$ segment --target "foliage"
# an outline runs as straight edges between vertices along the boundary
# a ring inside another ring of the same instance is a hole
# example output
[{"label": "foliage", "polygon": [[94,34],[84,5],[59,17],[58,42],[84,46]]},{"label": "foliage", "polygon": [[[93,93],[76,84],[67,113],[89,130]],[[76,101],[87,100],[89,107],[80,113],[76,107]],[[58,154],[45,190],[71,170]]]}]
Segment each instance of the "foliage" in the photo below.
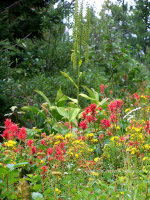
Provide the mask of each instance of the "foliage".
[{"label": "foliage", "polygon": [[[68,118],[65,112],[69,107],[61,106],[68,97],[64,95],[60,89],[58,92],[53,106],[41,91],[35,91],[42,96],[46,103],[42,104],[42,112],[35,110],[36,113],[42,116],[48,114],[49,111],[56,116],[56,109],[62,117],[62,121],[57,121],[55,132],[41,127],[38,128],[34,127],[30,129],[23,127],[19,128],[17,124],[13,123],[10,119],[6,119],[3,135],[4,142],[0,144],[1,155],[0,160],[0,183],[1,187],[0,192],[1,198],[16,199],[50,199],[70,198],[73,199],[128,199],[149,199],[149,158],[150,144],[149,137],[150,131],[149,116],[150,106],[149,108],[150,99],[149,92],[150,88],[145,83],[140,87],[138,93],[130,94],[126,93],[124,100],[113,98],[113,94],[110,94],[106,85],[101,85],[99,94],[94,90],[87,88],[92,102],[95,97],[96,102],[83,109],[79,124],[75,123],[71,123],[73,115],[75,119],[78,114],[74,112]],[[47,126],[54,124],[50,119],[52,115],[45,119]],[[29,108],[34,111],[33,107]],[[110,97],[108,98],[104,100],[105,97]],[[63,119],[66,119],[64,124]],[[54,113],[51,111],[55,109]],[[99,100],[98,97],[103,100]]]}]

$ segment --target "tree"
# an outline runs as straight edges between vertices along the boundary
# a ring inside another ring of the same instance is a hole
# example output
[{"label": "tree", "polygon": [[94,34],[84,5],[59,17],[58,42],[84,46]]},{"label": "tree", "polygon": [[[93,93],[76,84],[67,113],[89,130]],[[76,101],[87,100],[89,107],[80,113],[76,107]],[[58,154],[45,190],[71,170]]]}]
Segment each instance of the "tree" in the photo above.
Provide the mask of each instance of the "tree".
[{"label": "tree", "polygon": [[[41,37],[42,33],[42,21],[44,16],[48,15],[49,19],[49,24],[56,24],[63,21],[64,17],[65,16],[70,12],[70,8],[73,4],[73,1],[70,3],[65,0],[60,1],[58,0],[20,0],[16,1],[6,0],[0,2],[0,31],[1,29],[0,36],[0,40],[8,39],[11,41],[13,41],[18,38],[23,38],[29,35],[30,33],[30,38],[37,37]],[[58,3],[56,10],[53,5],[57,3]],[[51,13],[49,13],[49,8],[51,11]]]},{"label": "tree", "polygon": [[148,0],[134,0],[135,2],[135,8],[131,11],[133,12],[132,17],[134,27],[133,32],[133,33],[135,36],[133,45],[136,46],[137,44],[140,45],[141,48],[145,55],[147,51],[147,47],[149,47],[150,45],[150,11],[150,1]]}]

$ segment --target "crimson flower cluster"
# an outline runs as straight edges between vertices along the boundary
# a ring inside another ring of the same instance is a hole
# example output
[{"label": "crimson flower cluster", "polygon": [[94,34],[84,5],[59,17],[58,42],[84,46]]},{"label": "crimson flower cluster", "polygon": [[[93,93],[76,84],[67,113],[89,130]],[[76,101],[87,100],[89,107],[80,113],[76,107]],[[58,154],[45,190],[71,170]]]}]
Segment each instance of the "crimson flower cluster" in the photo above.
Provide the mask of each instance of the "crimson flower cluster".
[{"label": "crimson flower cluster", "polygon": [[88,128],[87,123],[93,123],[97,121],[96,114],[97,116],[97,110],[101,111],[102,108],[100,107],[96,107],[98,106],[94,103],[92,104],[90,104],[89,107],[87,107],[85,108],[83,113],[82,114],[82,118],[83,120],[79,123],[79,127],[83,130],[87,129]]},{"label": "crimson flower cluster", "polygon": [[110,103],[108,106],[108,110],[112,113],[117,113],[121,112],[121,109],[124,102],[122,100],[116,99],[118,100],[115,100],[111,102]]},{"label": "crimson flower cluster", "polygon": [[110,127],[111,126],[110,121],[110,120],[103,118],[105,119],[101,120],[101,124],[100,124],[102,128],[102,129],[106,129]]},{"label": "crimson flower cluster", "polygon": [[27,137],[27,135],[25,127],[23,127],[19,129],[18,125],[13,123],[12,121],[11,123],[11,119],[6,119],[5,122],[5,130],[3,132],[2,137],[8,139],[6,140],[11,140],[15,138],[16,139],[20,139],[18,140],[24,141]]}]

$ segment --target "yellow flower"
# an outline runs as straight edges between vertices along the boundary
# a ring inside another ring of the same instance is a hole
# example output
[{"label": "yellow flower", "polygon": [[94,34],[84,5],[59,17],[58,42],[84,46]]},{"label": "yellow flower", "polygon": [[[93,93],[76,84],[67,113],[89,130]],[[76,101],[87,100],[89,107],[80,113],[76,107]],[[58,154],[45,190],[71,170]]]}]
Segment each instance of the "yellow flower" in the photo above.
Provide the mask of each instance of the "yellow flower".
[{"label": "yellow flower", "polygon": [[16,144],[16,142],[11,140],[7,141],[9,142],[5,142],[5,145],[8,147],[14,148]]},{"label": "yellow flower", "polygon": [[132,148],[131,150],[131,154],[135,155],[134,154],[136,153],[137,149],[136,148]]},{"label": "yellow flower", "polygon": [[99,141],[96,139],[92,139],[91,142],[93,143],[97,143]]},{"label": "yellow flower", "polygon": [[78,158],[80,156],[77,154],[75,154],[75,157]]},{"label": "yellow flower", "polygon": [[113,141],[118,141],[119,139],[119,137],[117,136],[112,137],[110,140]]},{"label": "yellow flower", "polygon": [[96,157],[94,160],[96,163],[99,159],[99,157]]},{"label": "yellow flower", "polygon": [[65,135],[65,139],[71,139],[72,137],[72,133],[69,133]]},{"label": "yellow flower", "polygon": [[130,112],[131,110],[132,109],[128,108],[124,111],[126,112]]},{"label": "yellow flower", "polygon": [[58,194],[62,193],[60,192],[62,191],[57,188],[55,188],[55,190]]},{"label": "yellow flower", "polygon": [[147,160],[147,157],[145,157],[144,156],[143,161]]},{"label": "yellow flower", "polygon": [[40,163],[43,164],[44,162],[45,161],[41,160]]},{"label": "yellow flower", "polygon": [[92,133],[88,134],[87,133],[86,138],[87,140],[91,140],[94,136],[94,134]]},{"label": "yellow flower", "polygon": [[145,95],[141,95],[141,99],[142,98],[146,100],[147,100],[147,99]]},{"label": "yellow flower", "polygon": [[92,170],[91,175],[96,176],[100,175],[99,174],[99,173],[93,171]]}]

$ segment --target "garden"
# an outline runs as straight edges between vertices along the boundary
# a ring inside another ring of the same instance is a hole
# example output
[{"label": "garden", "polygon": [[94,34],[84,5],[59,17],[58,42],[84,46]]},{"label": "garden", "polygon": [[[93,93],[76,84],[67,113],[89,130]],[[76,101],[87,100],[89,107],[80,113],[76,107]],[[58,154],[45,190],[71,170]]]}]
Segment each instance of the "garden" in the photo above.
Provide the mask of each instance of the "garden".
[{"label": "garden", "polygon": [[[107,200],[150,200],[150,90],[149,51],[148,36],[146,44],[140,43],[139,29],[136,29],[138,45],[128,37],[124,40],[124,28],[128,29],[131,21],[135,22],[128,10],[124,9],[127,4],[115,4],[106,0],[101,10],[99,19],[94,15],[94,11],[90,6],[86,6],[86,15],[82,14],[85,7],[76,0],[73,5],[67,3],[67,8],[60,2],[54,10],[54,3],[50,6],[41,5],[42,13],[47,12],[42,19],[43,27],[42,32],[44,39],[27,38],[19,39],[15,38],[16,46],[12,46],[11,39],[5,40],[0,37],[2,49],[0,71],[1,75],[0,99],[3,104],[0,117],[1,121],[0,164],[0,200]],[[50,32],[45,28],[48,26],[50,16],[58,15],[60,8],[66,9],[65,15],[73,11],[74,20],[72,26],[73,33],[72,38],[63,39],[64,23],[59,17],[57,22],[52,20],[49,28]],[[142,12],[142,6],[139,1],[135,1],[136,5],[132,12]],[[51,33],[52,29],[57,35],[57,42],[53,44],[55,35]],[[36,6],[37,0],[31,10],[39,12]],[[17,12],[16,4],[11,7]],[[117,19],[123,11],[123,18]],[[117,31],[118,25],[123,27]],[[18,3],[19,8],[24,5]],[[7,8],[5,3],[4,14]],[[117,24],[121,20],[123,24]],[[63,31],[59,36],[59,30]],[[107,11],[111,9],[111,14]],[[65,65],[60,67],[61,63]]]}]

